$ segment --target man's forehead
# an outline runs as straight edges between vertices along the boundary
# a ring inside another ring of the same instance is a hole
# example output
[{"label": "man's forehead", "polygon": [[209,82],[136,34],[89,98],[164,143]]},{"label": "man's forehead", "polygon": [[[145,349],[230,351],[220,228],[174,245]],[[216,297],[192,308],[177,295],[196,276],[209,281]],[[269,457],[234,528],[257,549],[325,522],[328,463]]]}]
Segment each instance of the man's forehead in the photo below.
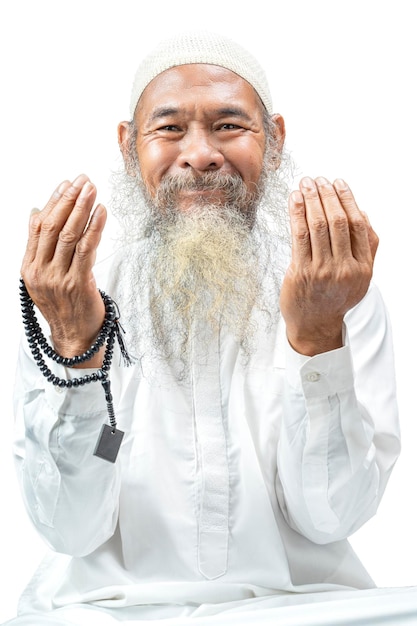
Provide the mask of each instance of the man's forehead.
[{"label": "man's forehead", "polygon": [[144,91],[139,100],[137,112],[146,111],[148,116],[153,119],[179,114],[193,107],[197,108],[204,107],[208,112],[219,115],[239,116],[249,118],[249,111],[253,111],[254,107],[264,109],[262,102],[253,87],[245,80],[230,70],[209,64],[187,64],[168,69],[153,79]]}]

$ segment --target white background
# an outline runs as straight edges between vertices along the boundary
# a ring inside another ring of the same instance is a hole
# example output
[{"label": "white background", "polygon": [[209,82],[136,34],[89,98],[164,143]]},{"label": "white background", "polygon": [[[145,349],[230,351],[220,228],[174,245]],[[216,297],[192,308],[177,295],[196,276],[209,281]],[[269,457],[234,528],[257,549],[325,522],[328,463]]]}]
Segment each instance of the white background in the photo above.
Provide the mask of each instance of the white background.
[{"label": "white background", "polygon": [[160,39],[182,29],[205,28],[224,33],[249,48],[266,68],[274,98],[275,110],[285,116],[288,144],[303,174],[348,180],[362,209],[367,212],[381,239],[375,275],[389,308],[394,330],[399,399],[404,447],[378,514],[351,540],[379,586],[417,585],[416,491],[417,459],[415,440],[417,432],[414,395],[416,384],[414,375],[416,344],[415,334],[416,172],[416,23],[413,0],[248,0],[213,0],[206,2],[179,0],[103,0],[95,2],[88,0],[2,0],[0,7],[0,35],[1,265],[1,387],[0,466],[1,486],[0,545],[0,623],[14,615],[17,598],[43,554],[44,546],[31,527],[21,503],[11,457],[12,424],[12,391],[16,354],[21,328],[18,294],[19,267],[25,244],[27,223],[31,207],[42,207],[58,183],[85,171],[98,186],[100,200],[105,203],[108,197],[108,178],[118,159],[116,125],[127,117],[131,82],[139,59]]}]

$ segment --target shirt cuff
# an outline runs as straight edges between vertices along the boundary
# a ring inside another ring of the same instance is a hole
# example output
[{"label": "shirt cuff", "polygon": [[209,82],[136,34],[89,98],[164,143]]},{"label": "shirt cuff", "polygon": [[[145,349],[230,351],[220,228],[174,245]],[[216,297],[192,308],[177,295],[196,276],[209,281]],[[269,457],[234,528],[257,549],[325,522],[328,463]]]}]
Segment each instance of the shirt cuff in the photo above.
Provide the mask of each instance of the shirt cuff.
[{"label": "shirt cuff", "polygon": [[298,353],[287,343],[286,363],[287,367],[287,378],[290,385],[296,392],[301,393],[307,398],[333,395],[351,389],[354,383],[354,375],[350,347],[346,346],[310,357]]},{"label": "shirt cuff", "polygon": [[[87,415],[101,414],[107,410],[104,391],[100,382],[96,381],[75,387],[67,388],[49,383],[45,378],[45,399],[49,405],[53,410],[61,415],[85,417]],[[81,378],[86,375],[96,373],[98,368],[71,368],[65,367],[54,362],[49,366],[54,375],[66,380],[77,378]]]}]

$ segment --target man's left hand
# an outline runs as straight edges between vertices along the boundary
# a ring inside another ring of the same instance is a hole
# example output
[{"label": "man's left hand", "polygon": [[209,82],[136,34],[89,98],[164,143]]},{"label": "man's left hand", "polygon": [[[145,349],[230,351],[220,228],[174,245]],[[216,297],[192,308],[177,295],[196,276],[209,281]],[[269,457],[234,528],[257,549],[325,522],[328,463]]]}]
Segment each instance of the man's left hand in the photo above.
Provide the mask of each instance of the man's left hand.
[{"label": "man's left hand", "polygon": [[342,346],[342,328],[344,315],[359,302],[367,292],[372,275],[374,260],[378,245],[378,237],[372,228],[366,215],[358,208],[351,190],[343,180],[339,179],[332,184],[323,177],[313,179],[306,177],[301,180],[298,190],[292,192],[289,202],[292,238],[292,259],[284,280],[280,298],[281,311],[286,323],[288,340],[297,352],[310,356]]}]

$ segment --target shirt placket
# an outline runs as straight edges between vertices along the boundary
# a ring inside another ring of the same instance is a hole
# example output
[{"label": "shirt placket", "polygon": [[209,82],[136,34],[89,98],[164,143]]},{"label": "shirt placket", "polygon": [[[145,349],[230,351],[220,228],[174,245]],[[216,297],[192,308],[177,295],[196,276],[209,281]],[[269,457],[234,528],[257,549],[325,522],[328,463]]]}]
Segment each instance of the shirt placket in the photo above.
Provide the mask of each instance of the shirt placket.
[{"label": "shirt placket", "polygon": [[213,579],[223,575],[227,570],[228,541],[229,537],[229,475],[226,434],[221,399],[219,337],[216,342],[210,341],[209,349],[206,342],[195,342],[193,350],[193,388],[196,437],[200,455],[200,475],[201,479],[198,533],[198,566],[201,573],[208,579]]}]

